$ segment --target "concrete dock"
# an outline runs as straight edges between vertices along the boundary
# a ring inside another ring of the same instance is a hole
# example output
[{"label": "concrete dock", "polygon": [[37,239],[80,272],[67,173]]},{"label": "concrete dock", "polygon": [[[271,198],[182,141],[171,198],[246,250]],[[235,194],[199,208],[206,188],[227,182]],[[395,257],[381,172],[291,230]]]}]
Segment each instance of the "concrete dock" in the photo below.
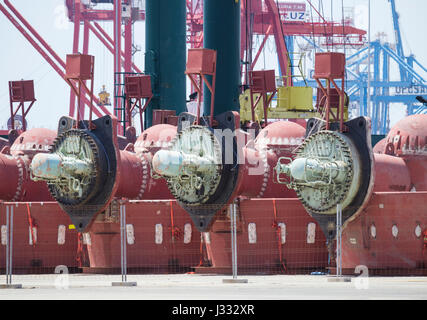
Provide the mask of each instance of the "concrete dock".
[{"label": "concrete dock", "polygon": [[[348,300],[421,300],[427,299],[427,277],[370,277],[362,279],[353,277],[350,282],[328,281],[328,275],[298,275],[238,276],[238,279],[247,279],[247,283],[228,283],[223,279],[232,279],[232,276],[217,275],[182,274],[174,275],[127,275],[127,282],[136,282],[137,286],[112,286],[112,282],[121,282],[121,275],[99,275],[77,274],[63,275],[53,274],[51,275],[14,275],[12,284],[21,284],[23,289],[0,289],[0,300],[16,299],[23,300],[75,300],[103,300],[107,299],[122,300],[219,300],[223,301],[230,300]],[[3,274],[0,278],[0,284],[7,283]]]}]

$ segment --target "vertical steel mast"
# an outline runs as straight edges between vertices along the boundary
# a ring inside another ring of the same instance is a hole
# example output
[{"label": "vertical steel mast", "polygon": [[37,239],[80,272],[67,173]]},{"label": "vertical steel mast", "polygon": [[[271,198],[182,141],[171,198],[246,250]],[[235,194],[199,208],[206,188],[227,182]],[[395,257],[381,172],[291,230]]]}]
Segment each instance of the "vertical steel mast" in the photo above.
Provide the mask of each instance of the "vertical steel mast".
[{"label": "vertical steel mast", "polygon": [[186,56],[186,1],[157,0],[146,0],[146,42],[145,71],[152,77],[152,89],[154,95],[145,113],[145,128],[152,126],[152,112],[156,109],[162,109],[175,110],[177,114],[186,111],[186,80],[185,76]]}]

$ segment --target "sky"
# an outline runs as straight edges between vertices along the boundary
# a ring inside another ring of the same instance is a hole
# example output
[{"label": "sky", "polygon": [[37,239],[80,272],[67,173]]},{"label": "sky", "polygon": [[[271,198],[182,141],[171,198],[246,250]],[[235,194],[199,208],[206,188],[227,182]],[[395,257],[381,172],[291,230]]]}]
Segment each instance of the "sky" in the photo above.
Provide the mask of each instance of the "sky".
[{"label": "sky", "polygon": [[[66,83],[29,43],[4,15],[0,12],[0,37],[2,44],[0,54],[0,129],[7,129],[7,121],[10,116],[8,86],[8,81],[22,79],[35,81],[35,92],[37,101],[28,114],[28,122],[29,128],[42,127],[56,130],[59,118],[64,115],[68,115],[70,89]],[[72,53],[73,31],[73,24],[67,20],[64,0],[11,0],[11,2],[64,61],[67,54]],[[427,11],[427,0],[395,0],[399,15],[405,55],[413,54],[423,65],[427,67],[427,43],[423,34],[427,28],[427,21],[424,16]],[[94,90],[97,95],[103,84],[107,89],[113,96],[113,58],[109,51],[92,35],[90,44],[89,53],[95,56],[95,73]],[[321,6],[325,17],[341,21],[341,7],[354,7],[356,27],[368,30],[368,0],[311,0],[315,6]],[[371,39],[374,40],[377,33],[382,32],[386,33],[388,42],[394,42],[394,38],[390,5],[388,0],[371,0]],[[141,21],[134,24],[134,44],[142,49],[134,55],[134,63],[144,70],[145,22]],[[274,42],[270,41],[260,58],[255,69],[270,68],[277,68],[277,59],[274,55]],[[405,108],[400,105],[392,105],[391,110],[391,120],[392,124],[405,116]],[[112,22],[99,22],[112,36]],[[290,0],[289,2],[300,2],[303,0]],[[100,4],[97,8],[103,8]]]}]

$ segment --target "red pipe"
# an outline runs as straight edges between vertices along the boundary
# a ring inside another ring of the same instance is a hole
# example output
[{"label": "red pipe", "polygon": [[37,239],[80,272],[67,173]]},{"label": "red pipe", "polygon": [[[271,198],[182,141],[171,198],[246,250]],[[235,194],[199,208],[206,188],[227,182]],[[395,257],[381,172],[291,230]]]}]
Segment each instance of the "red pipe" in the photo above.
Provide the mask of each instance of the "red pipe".
[{"label": "red pipe", "polygon": [[30,177],[29,166],[35,153],[47,153],[56,136],[56,132],[48,129],[37,128],[26,131],[16,138],[11,147],[5,147],[0,154],[0,181],[7,181],[7,183],[0,183],[0,200],[9,201],[54,201],[49,192],[45,182],[34,182]]},{"label": "red pipe", "polygon": [[124,68],[125,72],[132,72],[132,22],[129,18],[125,26],[125,43],[124,64]]},{"label": "red pipe", "polygon": [[276,173],[274,169],[278,161],[279,157],[284,157],[293,158],[295,155],[295,151],[299,145],[303,142],[305,134],[305,129],[301,125],[288,121],[278,121],[270,124],[260,131],[253,144],[251,143],[243,148],[243,155],[245,159],[244,165],[240,171],[240,176],[233,199],[238,196],[242,196],[250,198],[295,198],[296,194],[292,189],[283,188],[282,184],[275,183],[276,179]]},{"label": "red pipe", "polygon": [[146,130],[140,135],[135,143],[134,151],[128,150],[120,151],[120,177],[117,191],[113,197],[124,198],[135,200],[150,199],[172,199],[173,197],[168,188],[165,180],[155,178],[155,172],[153,172],[151,162],[154,154],[159,150],[165,147],[176,135],[177,131],[177,127],[167,124],[159,124],[151,127]]}]

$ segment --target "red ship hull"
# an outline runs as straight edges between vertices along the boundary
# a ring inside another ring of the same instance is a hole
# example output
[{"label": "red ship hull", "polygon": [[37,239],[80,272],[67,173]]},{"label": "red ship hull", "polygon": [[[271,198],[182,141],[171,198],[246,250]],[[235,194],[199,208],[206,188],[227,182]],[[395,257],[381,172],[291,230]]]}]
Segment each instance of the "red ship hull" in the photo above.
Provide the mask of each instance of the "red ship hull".
[{"label": "red ship hull", "polygon": [[[424,248],[423,233],[427,228],[427,212],[425,208],[427,192],[375,192],[366,209],[355,219],[347,223],[343,230],[343,255],[342,259],[343,273],[352,275],[357,265],[365,265],[371,274],[394,275],[425,275],[427,268],[427,252]],[[325,238],[316,221],[309,216],[297,199],[254,199],[241,201],[238,219],[237,247],[238,273],[303,273],[326,270],[328,266],[328,252]],[[127,228],[127,265],[130,272],[168,273],[189,271],[200,264],[202,257],[200,234],[194,227],[188,214],[173,201],[173,210],[171,215],[170,201],[136,201],[126,204]],[[30,225],[26,203],[14,204],[13,273],[37,273],[52,272],[57,265],[66,265],[71,271],[79,268],[78,253],[78,239],[76,230],[70,228],[71,221],[55,202],[31,203],[30,213],[35,229],[36,245],[31,244]],[[118,223],[96,221],[85,240],[91,239],[87,246],[88,266],[83,271],[95,273],[101,272],[120,273],[120,232]],[[216,221],[205,245],[212,266],[195,268],[198,273],[231,273],[231,249],[230,220],[225,217]],[[6,203],[1,204],[0,225],[6,226]],[[3,239],[0,252],[1,268],[5,268],[5,243]],[[274,202],[276,207],[276,217],[274,213]],[[334,257],[330,259],[334,265]]]},{"label": "red ship hull", "polygon": [[[308,215],[298,199],[254,199],[240,201],[237,231],[237,258],[238,272],[247,274],[268,273],[303,273],[326,270],[328,263],[328,252],[325,238],[316,221]],[[232,265],[231,250],[230,219],[219,219],[214,223],[206,244],[209,258],[212,264],[212,268],[198,268],[197,272],[222,273],[230,273]]]},{"label": "red ship hull", "polygon": [[[71,221],[68,216],[60,208],[56,202],[47,202],[43,203],[31,203],[27,208],[27,203],[15,203],[9,207],[13,206],[13,273],[53,273],[56,266],[63,265],[67,266],[70,272],[74,271],[80,266],[78,259],[79,258],[77,234],[76,230],[70,229]],[[0,204],[0,223],[2,231],[1,248],[0,253],[1,269],[5,269],[6,265],[6,207],[7,203]],[[31,233],[30,225],[32,223],[33,229],[33,233]],[[29,214],[31,218],[31,223],[30,223]],[[81,254],[85,254],[82,250]]]},{"label": "red ship hull", "polygon": [[[189,215],[173,201],[133,201],[126,204],[127,246],[127,265],[129,273],[168,273],[189,271],[200,263],[201,257],[201,236],[194,226]],[[118,222],[99,221],[99,219],[93,223],[89,232],[91,244],[87,246],[89,255],[90,267],[83,270],[88,273],[120,273],[121,267],[120,234],[120,226]]]},{"label": "red ship hull", "polygon": [[362,265],[367,267],[370,274],[397,275],[427,275],[427,251],[424,247],[423,233],[427,228],[427,212],[426,208],[427,198],[427,192],[375,192],[372,197],[367,207],[359,216],[344,227],[342,237],[342,263],[343,273],[354,274],[355,266]]},{"label": "red ship hull", "polygon": [[[242,200],[238,237],[238,257],[239,271],[262,273],[294,272],[312,270],[322,270],[327,267],[328,255],[325,243],[325,238],[315,222],[305,211],[297,199],[275,199],[276,220],[274,216],[274,205],[272,199]],[[201,245],[201,236],[192,223],[190,216],[173,201],[135,201],[126,204],[127,244],[127,262],[128,272],[153,273],[168,273],[189,271],[205,262]],[[77,268],[81,266],[77,260],[78,250],[77,232],[69,228],[71,221],[56,203],[32,203],[30,207],[33,220],[37,227],[37,245],[31,246],[28,215],[26,204],[20,204],[14,208],[14,254],[13,259],[14,273],[35,273],[52,272],[57,265],[64,265],[70,268]],[[83,271],[89,273],[120,273],[120,227],[118,222],[98,221],[94,222],[90,231],[83,236],[84,248],[88,258]],[[212,264],[212,267],[195,268],[199,272],[227,272],[231,270],[230,224],[228,220],[217,220],[210,235],[210,243],[205,243],[208,258]],[[64,244],[58,244],[58,228],[61,224],[66,227]],[[281,233],[280,240],[277,224],[286,224],[285,234]],[[3,205],[0,223],[5,226],[5,206]],[[313,233],[309,235],[308,224],[316,225]],[[5,250],[1,250],[0,258],[4,261]]]},{"label": "red ship hull", "polygon": [[[65,265],[72,272],[79,271],[83,266],[83,272],[94,273],[120,273],[121,269],[120,234],[120,226],[118,222],[106,222],[94,221],[91,231],[83,235],[79,252],[78,234],[73,227],[68,215],[63,212],[56,202],[30,203],[30,213],[33,225],[33,232],[36,242],[33,246],[26,203],[14,203],[13,238],[13,273],[53,273],[56,266]],[[200,233],[194,227],[188,214],[173,201],[166,201],[140,202],[136,201],[126,204],[127,244],[127,262],[128,272],[168,273],[189,271],[200,263],[202,254]],[[2,243],[0,253],[1,269],[5,269],[6,237],[6,204],[1,204],[0,224],[2,228]]]}]

